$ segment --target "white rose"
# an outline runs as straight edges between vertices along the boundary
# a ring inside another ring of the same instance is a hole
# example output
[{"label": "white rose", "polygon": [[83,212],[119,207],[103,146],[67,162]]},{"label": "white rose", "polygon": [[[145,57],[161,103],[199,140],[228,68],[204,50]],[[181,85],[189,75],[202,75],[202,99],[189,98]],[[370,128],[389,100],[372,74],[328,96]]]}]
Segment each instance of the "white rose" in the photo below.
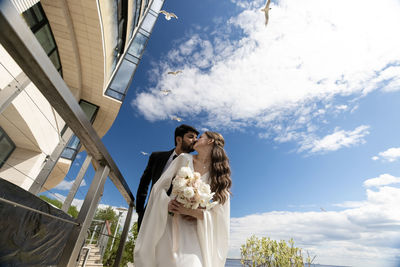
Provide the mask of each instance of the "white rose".
[{"label": "white rose", "polygon": [[193,177],[193,173],[191,169],[188,167],[181,167],[177,174],[177,176],[184,178],[188,177],[191,178]]},{"label": "white rose", "polygon": [[205,183],[201,183],[199,186],[199,192],[203,193],[204,194],[210,194],[211,192],[210,185]]},{"label": "white rose", "polygon": [[172,183],[174,187],[175,187],[180,190],[184,190],[182,189],[186,186],[187,182],[186,179],[182,178],[176,177],[173,181]]},{"label": "white rose", "polygon": [[191,187],[186,187],[183,191],[183,195],[187,198],[191,198],[193,197],[195,193],[194,194],[194,189]]}]

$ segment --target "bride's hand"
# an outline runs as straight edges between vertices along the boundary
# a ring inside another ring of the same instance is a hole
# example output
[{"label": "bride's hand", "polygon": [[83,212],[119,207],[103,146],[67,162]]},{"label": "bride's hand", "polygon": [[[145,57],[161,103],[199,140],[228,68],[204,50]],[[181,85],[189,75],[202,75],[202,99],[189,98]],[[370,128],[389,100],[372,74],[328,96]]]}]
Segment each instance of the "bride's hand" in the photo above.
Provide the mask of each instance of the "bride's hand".
[{"label": "bride's hand", "polygon": [[180,213],[179,210],[180,206],[184,207],[181,204],[175,200],[171,200],[168,205],[168,211],[174,213],[178,213],[176,214]]},{"label": "bride's hand", "polygon": [[197,219],[203,219],[203,213],[202,209],[195,209],[185,208],[182,204],[175,200],[171,200],[168,205],[168,211],[171,212],[178,214],[191,216]]}]

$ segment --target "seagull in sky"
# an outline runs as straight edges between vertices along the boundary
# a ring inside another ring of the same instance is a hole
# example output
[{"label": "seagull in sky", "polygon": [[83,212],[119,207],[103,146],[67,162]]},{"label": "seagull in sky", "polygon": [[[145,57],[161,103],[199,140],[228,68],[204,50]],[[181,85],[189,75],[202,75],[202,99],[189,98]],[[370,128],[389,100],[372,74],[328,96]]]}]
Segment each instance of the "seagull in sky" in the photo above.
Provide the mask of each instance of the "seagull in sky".
[{"label": "seagull in sky", "polygon": [[167,89],[163,89],[159,91],[164,95],[167,95],[173,91]]},{"label": "seagull in sky", "polygon": [[175,116],[171,116],[172,121],[173,120],[177,120],[175,121],[181,122],[182,120],[182,118]]},{"label": "seagull in sky", "polygon": [[264,8],[260,10],[265,13],[265,25],[267,26],[269,18],[269,11],[271,8],[269,7],[271,0],[267,0],[267,2]]},{"label": "seagull in sky", "polygon": [[168,72],[168,74],[175,75],[179,74],[180,73],[184,73],[180,70],[175,71],[174,72],[172,71]]},{"label": "seagull in sky", "polygon": [[141,153],[142,155],[147,156],[149,153],[141,151]]},{"label": "seagull in sky", "polygon": [[170,13],[164,10],[162,10],[159,12],[165,15],[165,19],[168,20],[172,19],[170,18],[174,18],[178,19],[178,18],[174,13]]}]

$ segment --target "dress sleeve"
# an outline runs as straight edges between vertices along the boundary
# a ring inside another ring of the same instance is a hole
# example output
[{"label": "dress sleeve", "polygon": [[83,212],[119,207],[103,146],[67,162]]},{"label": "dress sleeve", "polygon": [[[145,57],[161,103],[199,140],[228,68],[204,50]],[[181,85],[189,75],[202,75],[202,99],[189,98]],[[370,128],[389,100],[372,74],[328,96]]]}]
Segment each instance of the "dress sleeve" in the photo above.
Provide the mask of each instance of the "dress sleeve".
[{"label": "dress sleeve", "polygon": [[230,198],[229,196],[223,205],[218,204],[210,210],[204,212],[204,219],[197,221],[197,231],[203,255],[205,267],[224,267],[228,251],[229,245],[230,221]]},{"label": "dress sleeve", "polygon": [[189,158],[183,154],[175,159],[152,188],[147,206],[139,233],[135,245],[134,258],[135,266],[146,267],[156,267],[156,262],[155,249],[157,244],[164,233],[167,221],[168,211],[168,204],[171,199],[167,194],[167,190],[169,189],[172,179],[176,174],[180,167],[187,165]]}]

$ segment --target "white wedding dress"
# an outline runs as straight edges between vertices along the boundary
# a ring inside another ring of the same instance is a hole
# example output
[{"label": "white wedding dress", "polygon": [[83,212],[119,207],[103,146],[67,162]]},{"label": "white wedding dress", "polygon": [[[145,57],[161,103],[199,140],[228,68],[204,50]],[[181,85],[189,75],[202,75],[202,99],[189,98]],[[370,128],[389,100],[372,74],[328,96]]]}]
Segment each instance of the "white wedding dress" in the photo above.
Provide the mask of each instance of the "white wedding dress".
[{"label": "white wedding dress", "polygon": [[[210,210],[204,210],[204,219],[191,222],[185,220],[180,216],[176,214],[173,216],[168,215],[168,204],[171,199],[166,193],[170,186],[172,179],[182,166],[189,166],[193,169],[193,159],[191,154],[182,154],[175,159],[153,187],[150,196],[139,234],[135,245],[134,258],[135,267],[224,267],[228,251],[229,233],[230,207],[230,198],[222,205],[218,204]],[[209,176],[207,172],[201,178],[204,182],[209,182]]]}]

